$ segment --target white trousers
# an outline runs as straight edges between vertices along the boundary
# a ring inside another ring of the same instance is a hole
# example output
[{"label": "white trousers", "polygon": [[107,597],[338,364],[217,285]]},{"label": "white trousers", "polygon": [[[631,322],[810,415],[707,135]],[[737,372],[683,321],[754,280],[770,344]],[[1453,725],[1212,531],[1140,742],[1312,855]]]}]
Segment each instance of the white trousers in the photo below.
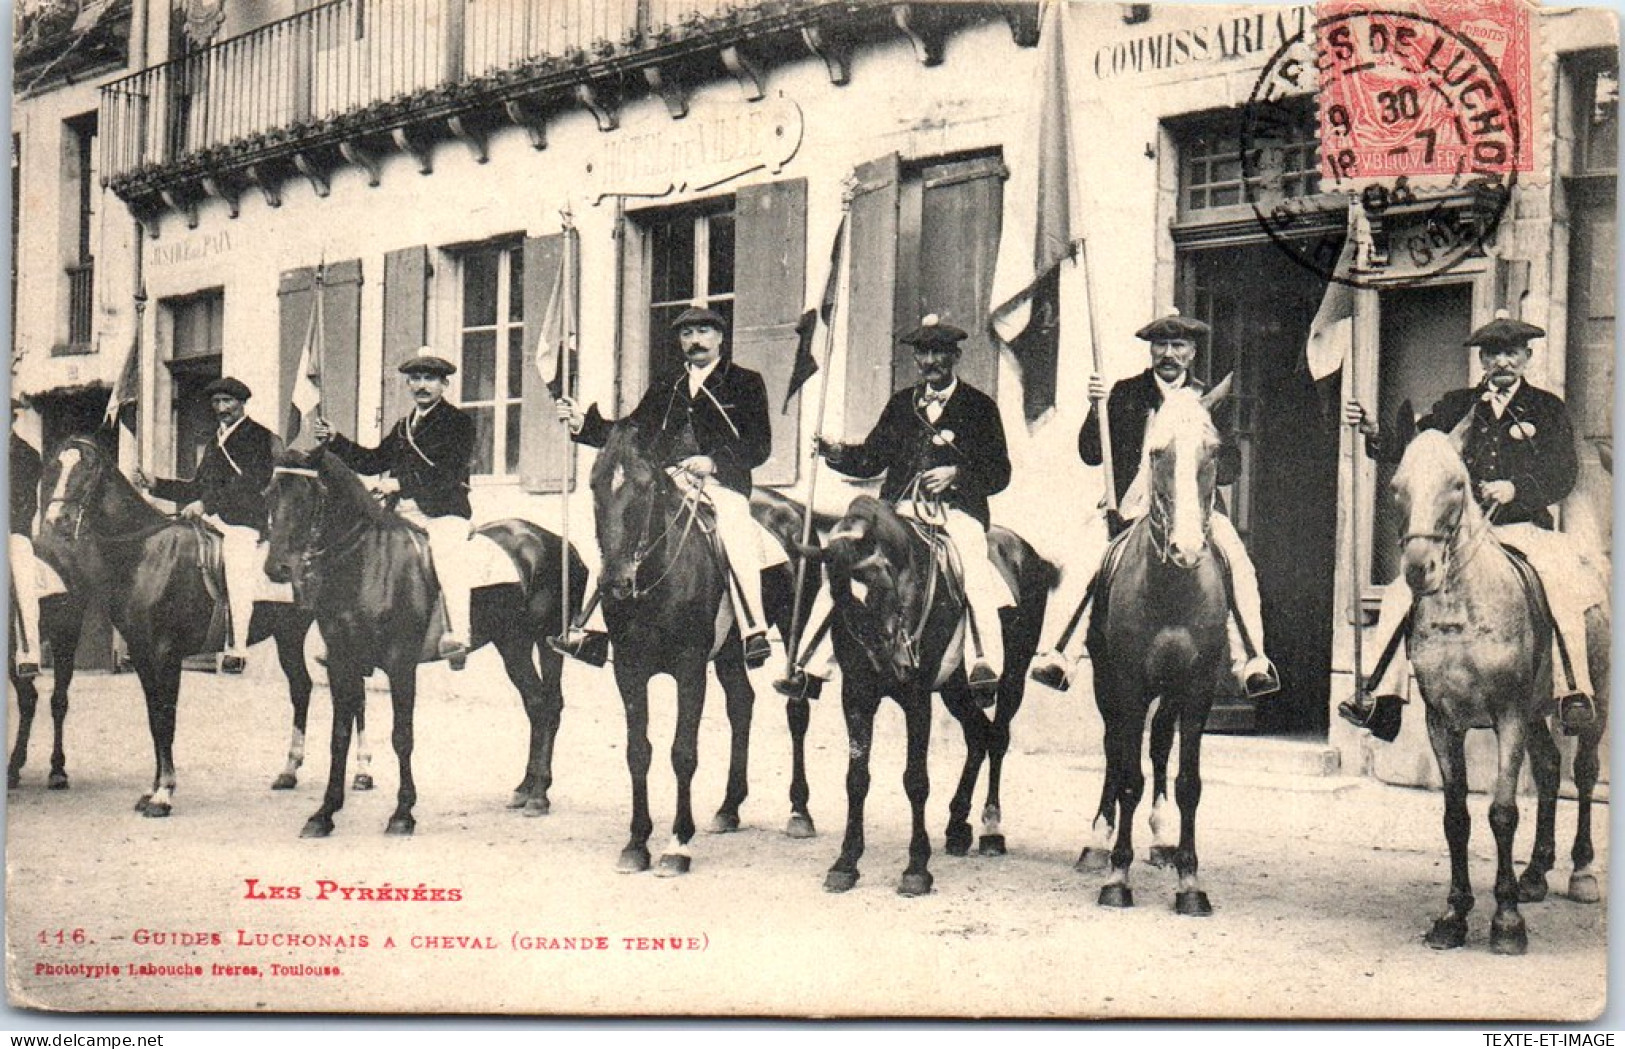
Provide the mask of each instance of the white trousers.
[{"label": "white trousers", "polygon": [[[1543,529],[1529,522],[1494,527],[1495,537],[1525,553],[1542,581],[1551,616],[1567,648],[1576,690],[1595,697],[1589,669],[1585,614],[1591,607],[1608,607],[1607,569],[1569,534]],[[1384,588],[1376,631],[1378,645],[1386,644],[1411,606],[1413,594],[1402,576]],[[1410,667],[1403,643],[1373,691],[1377,695],[1402,695]],[[1554,637],[1552,686],[1557,695],[1568,694],[1569,684]]]},{"label": "white trousers", "polygon": [[222,560],[226,583],[228,605],[231,618],[231,639],[226,649],[228,655],[245,656],[255,594],[258,587],[257,573],[263,571],[263,552],[259,548],[259,532],[256,528],[231,525],[213,515],[205,515],[203,520],[222,535]]},{"label": "white trousers", "polygon": [[13,590],[17,604],[17,614],[21,617],[22,636],[16,639],[15,661],[38,664],[40,660],[40,612],[36,557],[31,539],[28,535],[11,534],[8,543],[8,553]]},{"label": "white trousers", "polygon": [[425,529],[435,566],[436,574],[444,600],[448,622],[447,641],[471,644],[470,632],[471,576],[469,545],[471,521],[454,515],[431,517],[424,515],[413,500],[401,500],[396,511],[408,521]]}]

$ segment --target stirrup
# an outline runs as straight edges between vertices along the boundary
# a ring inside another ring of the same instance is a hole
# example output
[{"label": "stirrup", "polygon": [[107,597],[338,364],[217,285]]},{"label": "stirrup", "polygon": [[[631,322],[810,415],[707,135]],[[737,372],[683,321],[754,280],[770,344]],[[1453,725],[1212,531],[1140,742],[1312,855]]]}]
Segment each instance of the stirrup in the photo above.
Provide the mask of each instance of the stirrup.
[{"label": "stirrup", "polygon": [[1064,692],[1070,688],[1074,664],[1059,652],[1047,650],[1036,657],[1029,675],[1031,679],[1054,690]]},{"label": "stirrup", "polygon": [[1344,719],[1357,727],[1370,731],[1373,736],[1385,742],[1394,742],[1400,730],[1405,702],[1399,696],[1390,694],[1374,696],[1368,689],[1357,689],[1354,697],[1339,704],[1339,713]]},{"label": "stirrup", "polygon": [[608,632],[570,628],[566,633],[548,638],[546,643],[550,649],[561,655],[581,661],[595,667],[602,667],[607,663],[610,646]]},{"label": "stirrup", "polygon": [[438,647],[438,656],[447,662],[451,670],[460,671],[465,668],[469,651],[468,646],[459,641],[442,639]]},{"label": "stirrup", "polygon": [[992,706],[995,701],[1001,677],[985,659],[976,659],[967,673],[967,682],[971,691],[978,699],[984,707]]},{"label": "stirrup", "polygon": [[1265,656],[1260,655],[1247,660],[1243,667],[1242,681],[1244,692],[1248,698],[1255,699],[1278,692],[1281,688],[1279,675],[1272,661]]},{"label": "stirrup", "polygon": [[1596,723],[1597,717],[1596,703],[1593,697],[1581,692],[1573,692],[1559,699],[1557,705],[1559,721],[1564,736],[1576,736]]},{"label": "stirrup", "polygon": [[226,654],[222,656],[220,667],[220,673],[230,675],[239,675],[245,673],[247,662],[244,656],[233,654]]},{"label": "stirrup", "polygon": [[14,670],[14,674],[19,681],[31,680],[39,675],[41,671],[39,663],[31,661],[16,663]]},{"label": "stirrup", "polygon": [[771,646],[764,631],[758,630],[743,640],[744,659],[748,669],[756,669],[766,664],[771,656]]},{"label": "stirrup", "polygon": [[773,689],[781,695],[793,700],[813,701],[820,698],[825,679],[810,673],[800,666],[795,666],[783,677],[776,679],[772,684]]}]

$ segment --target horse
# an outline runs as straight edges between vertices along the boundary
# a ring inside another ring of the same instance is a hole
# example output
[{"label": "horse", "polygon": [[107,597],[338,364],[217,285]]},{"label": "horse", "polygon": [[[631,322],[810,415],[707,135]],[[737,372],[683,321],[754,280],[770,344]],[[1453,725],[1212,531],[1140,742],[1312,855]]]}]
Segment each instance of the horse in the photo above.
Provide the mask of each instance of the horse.
[{"label": "horse", "polygon": [[[907,897],[930,893],[934,880],[928,868],[931,846],[924,820],[932,694],[939,691],[949,712],[961,723],[968,753],[950,806],[945,842],[950,855],[968,855],[972,834],[968,817],[984,760],[989,768],[979,851],[987,855],[1003,855],[1008,847],[1001,826],[1000,780],[1013,719],[1024,698],[1027,667],[1037,649],[1049,593],[1058,580],[1058,570],[1015,533],[997,526],[988,530],[989,547],[1019,602],[999,612],[1005,643],[1005,664],[991,711],[983,709],[970,690],[961,656],[966,617],[963,599],[943,577],[929,528],[911,528],[890,505],[867,495],[857,497],[829,535],[825,557],[835,611],[833,640],[842,675],[842,702],[849,738],[847,824],[841,852],[826,876],[825,891],[844,892],[856,885],[864,846],[864,806],[868,790],[874,719],[883,697],[892,696],[904,711],[907,749],[904,786],[913,811],[909,859],[896,891]],[[959,556],[984,556],[983,551],[961,551]]]},{"label": "horse", "polygon": [[[155,755],[154,788],[137,801],[136,809],[151,818],[170,816],[177,784],[173,748],[183,658],[207,650],[214,602],[202,565],[210,539],[200,521],[168,518],[146,502],[92,437],[73,437],[64,442],[46,469],[44,528],[55,533],[55,542],[101,564],[96,579],[105,593],[110,617],[124,640],[144,692]],[[249,644],[273,637],[287,683],[295,721],[287,764],[274,785],[278,790],[293,786],[302,751],[312,682],[304,661],[304,643],[313,618],[290,604],[260,603],[245,633]],[[64,651],[53,644],[53,655],[60,660]],[[59,677],[57,688],[65,691],[66,681]]]},{"label": "horse", "polygon": [[[1466,942],[1467,917],[1474,903],[1468,868],[1469,819],[1464,735],[1472,727],[1495,731],[1499,763],[1488,818],[1497,845],[1496,912],[1489,928],[1492,953],[1517,955],[1527,951],[1527,928],[1517,904],[1545,898],[1547,874],[1555,863],[1555,814],[1560,778],[1560,755],[1552,734],[1552,633],[1543,597],[1523,586],[1520,566],[1491,532],[1491,521],[1473,497],[1469,474],[1460,456],[1460,435],[1426,430],[1408,445],[1390,485],[1404,526],[1401,544],[1403,576],[1414,596],[1408,655],[1425,704],[1428,734],[1441,774],[1445,802],[1443,826],[1452,865],[1446,909],[1427,932],[1424,942],[1436,949],[1458,948]],[[1579,807],[1569,894],[1583,903],[1599,899],[1590,828],[1591,804],[1599,768],[1598,749],[1606,724],[1608,622],[1604,606],[1586,615],[1590,660],[1599,716],[1578,733],[1573,769]],[[1537,822],[1531,858],[1521,877],[1514,877],[1512,853],[1519,816],[1516,793],[1522,761],[1527,750],[1537,792]]]},{"label": "horse", "polygon": [[[319,449],[282,453],[267,492],[269,547],[265,571],[275,581],[292,581],[297,602],[313,611],[327,647],[330,687],[334,703],[330,773],[322,804],[303,826],[301,837],[327,837],[335,828],[333,816],[343,807],[346,764],[352,729],[363,708],[365,676],[382,668],[390,683],[393,712],[392,743],[399,763],[398,803],[385,828],[390,835],[411,835],[415,829],[416,790],[411,767],[417,667],[437,609],[438,586],[423,533],[375,500],[358,476],[335,455]],[[520,582],[477,588],[471,604],[471,650],[491,643],[500,654],[508,677],[520,694],[531,727],[525,773],[507,804],[535,817],[549,813],[554,745],[562,713],[561,658],[542,642],[561,628],[559,564],[563,546],[559,537],[526,521],[510,519],[486,524],[475,530],[505,550],[520,570]],[[577,606],[585,588],[586,568],[572,549],[569,562],[569,598]]]},{"label": "horse", "polygon": [[[53,530],[35,536],[36,555],[51,565],[64,580],[67,590],[40,599],[40,630],[52,653],[51,711],[53,726],[53,744],[47,786],[49,790],[66,790],[70,786],[65,757],[65,721],[69,707],[69,692],[75,671],[76,654],[90,593],[99,593],[100,563],[94,552],[82,546],[77,549],[60,541]],[[20,678],[16,671],[16,641],[20,618],[14,611],[9,625],[12,644],[8,676],[18,697],[19,715],[17,734],[8,762],[7,789],[20,787],[39,697],[34,678]],[[13,566],[13,571],[31,571],[31,566]]]},{"label": "horse", "polygon": [[[599,585],[614,657],[614,673],[625,710],[632,807],[629,839],[616,864],[620,872],[635,873],[651,869],[648,840],[653,830],[646,784],[652,755],[648,735],[648,682],[658,674],[670,674],[677,688],[677,717],[671,754],[678,787],[671,840],[655,871],[664,878],[688,873],[693,860],[689,844],[695,831],[691,795],[708,664],[714,663],[724,693],[731,732],[730,763],[725,796],[711,824],[712,833],[732,832],[740,827],[740,808],[748,793],[748,748],[754,697],[728,595],[729,580],[708,536],[711,527],[695,496],[677,483],[642,447],[643,437],[635,423],[616,422],[591,471],[597,537],[602,557]],[[814,836],[805,769],[805,737],[810,717],[808,701],[793,699],[786,704],[792,743],[791,815],[785,833],[795,839]],[[756,493],[752,513],[795,556],[802,510],[785,498]],[[788,565],[769,569],[763,580],[764,613],[788,638],[794,589]],[[807,586],[803,595],[803,619],[816,590]]]},{"label": "horse", "polygon": [[[1146,720],[1152,706],[1151,749],[1154,777],[1152,863],[1162,865],[1171,860],[1177,874],[1176,912],[1194,917],[1211,914],[1211,903],[1199,880],[1195,828],[1201,794],[1200,751],[1208,714],[1228,668],[1227,620],[1230,606],[1226,569],[1207,536],[1214,505],[1220,437],[1201,398],[1193,391],[1172,391],[1148,427],[1143,468],[1149,487],[1149,510],[1115,539],[1104,559],[1086,641],[1092,664],[1095,696],[1103,720],[1106,769],[1099,808],[1092,827],[1098,843],[1110,842],[1109,876],[1097,899],[1101,907],[1133,907],[1129,873],[1133,858],[1133,818],[1146,787],[1141,757]],[[1178,846],[1166,844],[1167,768],[1176,728],[1180,744],[1175,792],[1180,818]],[[1086,845],[1076,865],[1081,872],[1101,866],[1101,847]]]}]

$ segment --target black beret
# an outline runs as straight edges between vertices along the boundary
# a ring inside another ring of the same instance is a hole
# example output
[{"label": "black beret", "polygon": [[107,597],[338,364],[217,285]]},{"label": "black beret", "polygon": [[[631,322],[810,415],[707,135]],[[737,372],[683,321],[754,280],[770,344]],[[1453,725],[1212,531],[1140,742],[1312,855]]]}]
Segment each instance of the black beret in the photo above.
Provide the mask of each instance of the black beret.
[{"label": "black beret", "polygon": [[232,377],[227,376],[215,380],[206,386],[204,392],[206,396],[225,395],[243,402],[251,398],[251,390],[247,385]]},{"label": "black beret", "polygon": [[454,374],[457,369],[452,363],[430,352],[426,348],[399,365],[398,371],[407,375],[423,373],[444,377]]},{"label": "black beret", "polygon": [[960,348],[958,344],[967,337],[967,333],[960,328],[942,323],[938,315],[930,314],[923,318],[919,327],[900,337],[899,341],[904,344],[918,347],[937,346]]},{"label": "black beret", "polygon": [[1494,320],[1473,332],[1463,345],[1471,347],[1521,346],[1532,339],[1544,336],[1546,332],[1539,327],[1511,319],[1506,310],[1498,310]]},{"label": "black beret", "polygon": [[1211,329],[1207,324],[1197,319],[1184,317],[1176,311],[1166,316],[1156,319],[1136,332],[1136,338],[1150,342],[1174,340],[1184,340],[1195,341],[1209,333]]},{"label": "black beret", "polygon": [[670,327],[674,330],[687,326],[711,326],[722,332],[727,332],[727,323],[720,314],[701,304],[695,304],[684,310],[672,323]]}]

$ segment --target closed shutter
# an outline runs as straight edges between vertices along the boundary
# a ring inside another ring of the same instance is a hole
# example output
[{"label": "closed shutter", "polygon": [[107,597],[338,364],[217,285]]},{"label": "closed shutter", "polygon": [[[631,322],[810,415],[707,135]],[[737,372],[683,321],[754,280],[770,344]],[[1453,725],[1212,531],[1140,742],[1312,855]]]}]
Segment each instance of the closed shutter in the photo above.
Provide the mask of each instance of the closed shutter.
[{"label": "closed shutter", "polygon": [[398,369],[399,365],[417,353],[426,343],[428,260],[428,251],[424,245],[389,252],[385,255],[381,426],[386,428],[411,409],[410,397]]},{"label": "closed shutter", "polygon": [[546,386],[547,379],[536,370],[534,358],[552,289],[563,261],[564,237],[560,234],[526,239],[523,246],[525,345],[522,382],[520,472],[522,488],[531,492],[558,492],[564,490],[571,463],[570,442],[565,429],[556,419],[553,399]]},{"label": "closed shutter", "polygon": [[[349,260],[328,265],[324,274],[319,368],[322,382],[322,414],[339,432],[354,436],[357,426],[358,372],[362,273],[360,260]],[[289,405],[305,338],[314,305],[315,267],[304,267],[282,273],[279,291],[280,366],[279,383],[282,405]]]},{"label": "closed shutter", "polygon": [[736,198],[736,238],[733,355],[739,363],[762,374],[767,390],[772,428],[772,451],[769,460],[753,472],[756,484],[787,485],[797,481],[800,439],[799,395],[788,411],[781,413],[798,343],[796,326],[805,298],[807,183],[804,178],[741,188]]},{"label": "closed shutter", "polygon": [[860,440],[875,423],[892,391],[892,355],[896,293],[900,160],[896,153],[859,165],[854,172],[856,182],[850,213],[851,256],[847,328],[847,357],[843,411],[843,433],[848,440]]},{"label": "closed shutter", "polygon": [[[970,384],[994,396],[999,362],[986,328],[1002,215],[1003,181],[1007,173],[1000,157],[988,156],[927,165],[919,175],[918,268],[899,275],[899,281],[913,285],[913,295],[899,288],[899,322],[909,331],[924,315],[935,313],[945,322],[968,332],[957,373]],[[894,360],[894,389],[913,384],[918,376],[911,348],[898,346]],[[1053,376],[1053,329],[1048,359]]]}]

